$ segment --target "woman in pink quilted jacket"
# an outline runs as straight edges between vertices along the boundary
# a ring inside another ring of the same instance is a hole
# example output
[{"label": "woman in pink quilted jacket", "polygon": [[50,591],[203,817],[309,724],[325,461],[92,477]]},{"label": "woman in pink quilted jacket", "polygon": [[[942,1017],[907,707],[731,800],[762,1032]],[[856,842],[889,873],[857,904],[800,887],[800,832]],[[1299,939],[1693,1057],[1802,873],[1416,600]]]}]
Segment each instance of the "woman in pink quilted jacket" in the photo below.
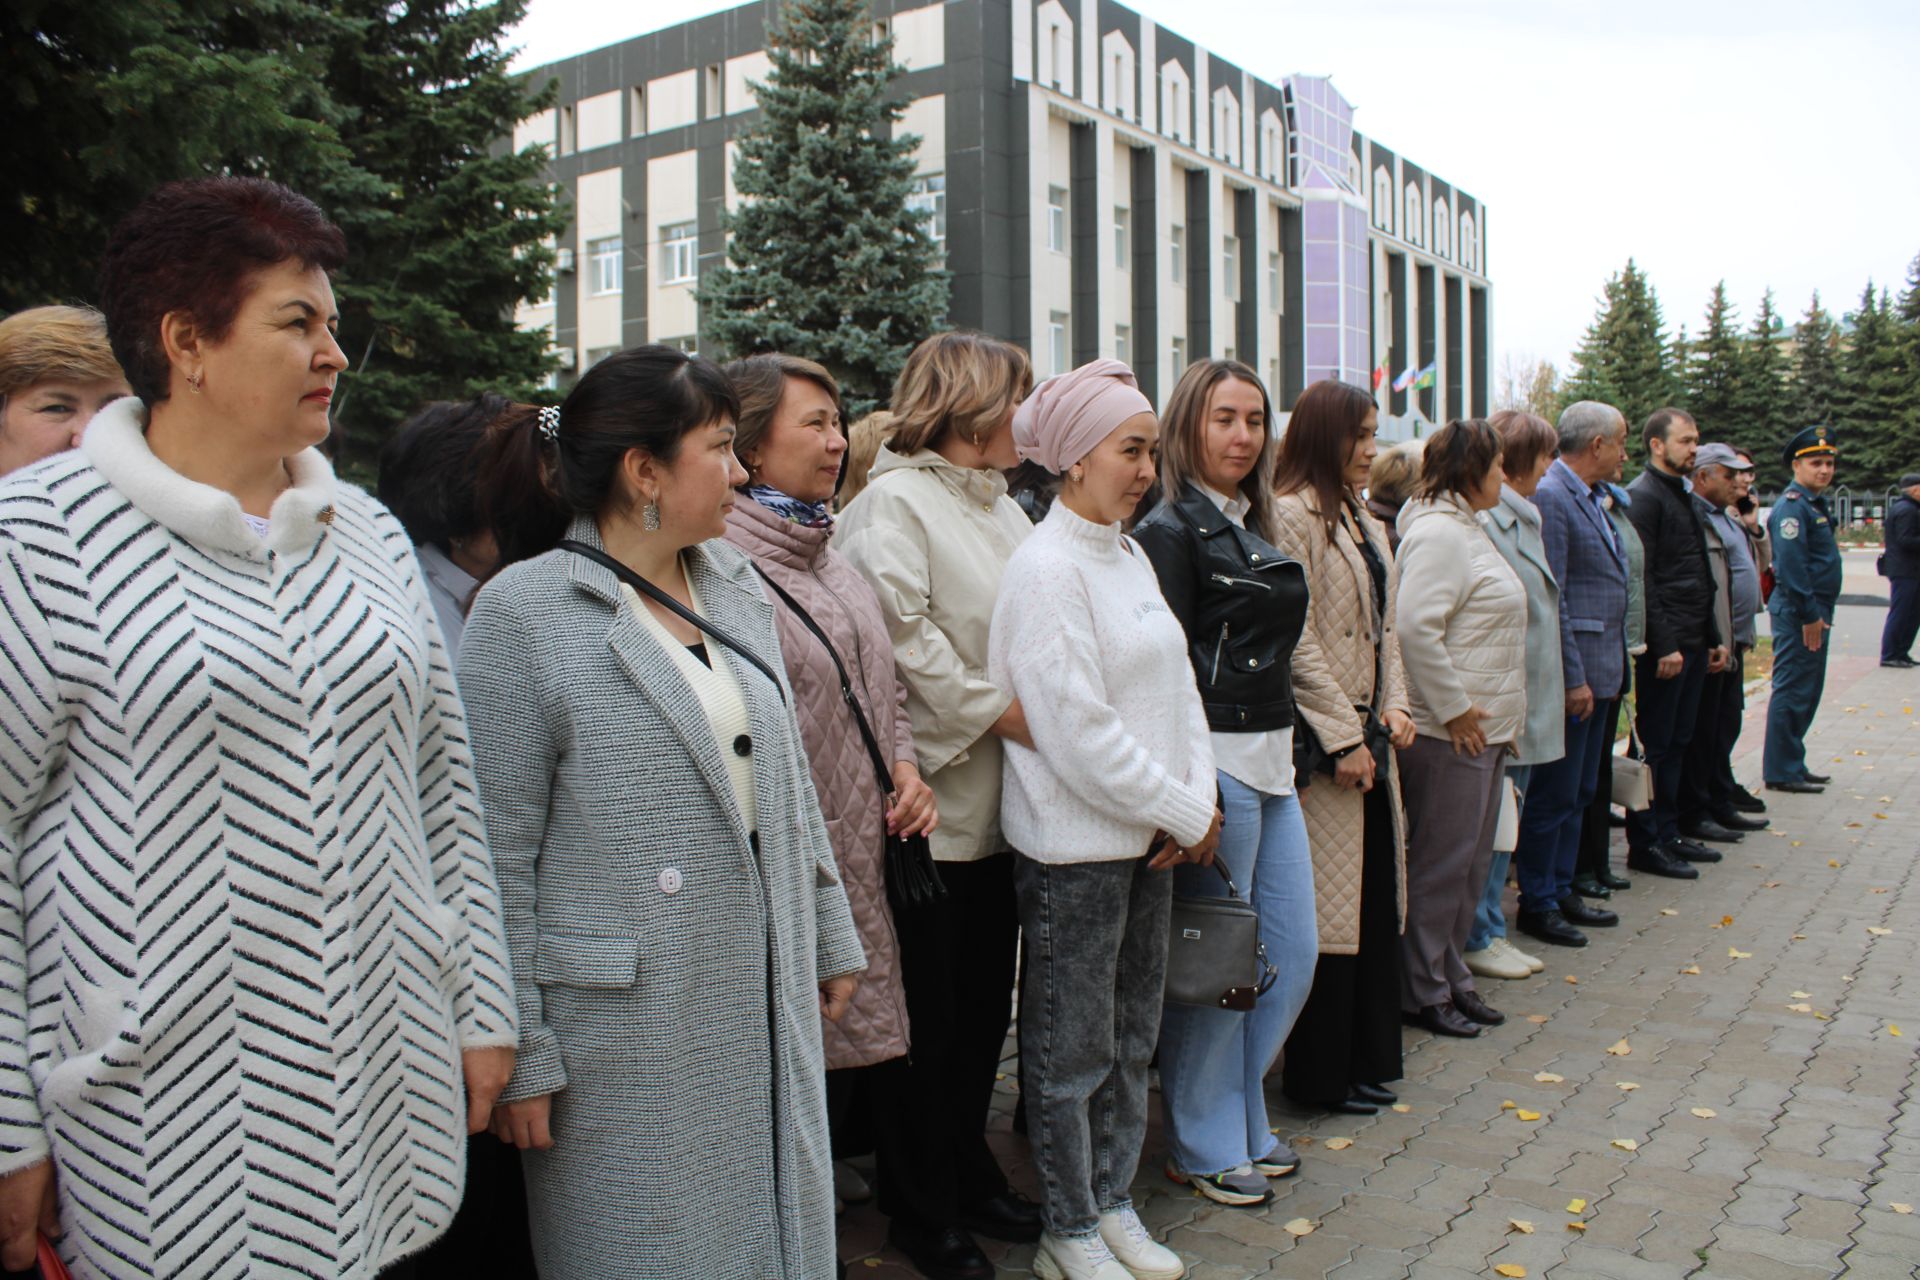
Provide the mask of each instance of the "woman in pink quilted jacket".
[{"label": "woman in pink quilted jacket", "polygon": [[[847,1012],[838,1022],[822,1021],[830,1112],[838,1125],[852,1105],[871,1105],[887,1210],[895,1216],[917,1216],[910,1179],[885,1179],[894,1157],[889,1145],[916,1131],[905,1117],[938,1101],[916,1087],[908,1060],[909,1024],[894,922],[888,903],[883,854],[888,833],[925,834],[938,822],[933,793],[919,774],[913,736],[886,623],[870,584],[829,546],[833,520],[829,510],[847,451],[837,383],[824,367],[797,357],[769,353],[735,361],[725,369],[741,401],[735,447],[749,480],[728,516],[727,540],[746,551],[766,580],[817,796],[869,966]],[[890,772],[890,792],[884,792],[860,726],[842,694],[840,668]]]}]

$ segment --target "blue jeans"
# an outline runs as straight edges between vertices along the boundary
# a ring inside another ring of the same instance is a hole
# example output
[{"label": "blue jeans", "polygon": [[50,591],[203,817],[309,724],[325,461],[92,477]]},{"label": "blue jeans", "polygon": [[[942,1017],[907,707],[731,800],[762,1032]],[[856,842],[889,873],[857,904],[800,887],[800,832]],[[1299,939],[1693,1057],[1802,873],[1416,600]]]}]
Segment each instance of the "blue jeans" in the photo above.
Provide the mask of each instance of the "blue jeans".
[{"label": "blue jeans", "polygon": [[1602,754],[1611,751],[1614,717],[1603,712],[1608,703],[1600,702],[1586,720],[1565,719],[1565,753],[1562,759],[1533,767],[1522,810],[1518,845],[1515,854],[1520,892],[1519,909],[1525,913],[1558,910],[1563,899],[1570,897],[1586,812],[1598,789]]},{"label": "blue jeans", "polygon": [[[1466,946],[1467,951],[1484,950],[1494,939],[1507,937],[1507,927],[1502,907],[1505,885],[1512,855],[1511,851],[1493,851],[1486,888],[1476,912],[1475,921]],[[1534,765],[1512,765],[1507,768],[1507,777],[1517,789],[1523,804]]]},{"label": "blue jeans", "polygon": [[[1278,969],[1277,983],[1247,1012],[1169,1004],[1163,1012],[1159,1054],[1164,1116],[1174,1162],[1182,1171],[1213,1175],[1270,1155],[1280,1144],[1268,1122],[1263,1082],[1307,999],[1318,958],[1316,903],[1308,841],[1297,795],[1271,796],[1247,787],[1224,772],[1218,774],[1224,813],[1217,856],[1242,893],[1257,907],[1268,961]],[[1175,891],[1184,895],[1225,896],[1225,886],[1212,868],[1180,867],[1175,872]]]},{"label": "blue jeans", "polygon": [[1832,648],[1833,632],[1826,633],[1819,651],[1809,651],[1803,642],[1803,623],[1779,609],[1770,607],[1773,654],[1772,692],[1769,701],[1763,753],[1763,779],[1769,783],[1807,780],[1804,738],[1815,717],[1823,692],[1828,656]]}]

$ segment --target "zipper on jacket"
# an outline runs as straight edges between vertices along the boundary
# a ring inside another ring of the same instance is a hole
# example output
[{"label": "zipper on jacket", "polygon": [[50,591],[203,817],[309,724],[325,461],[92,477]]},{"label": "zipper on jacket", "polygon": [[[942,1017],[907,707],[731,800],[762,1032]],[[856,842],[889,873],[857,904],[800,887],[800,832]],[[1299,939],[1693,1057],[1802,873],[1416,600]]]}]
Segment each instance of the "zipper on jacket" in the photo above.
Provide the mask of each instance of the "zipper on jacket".
[{"label": "zipper on jacket", "polygon": [[1211,678],[1210,683],[1217,684],[1224,646],[1227,641],[1229,632],[1229,624],[1223,622],[1220,636],[1216,644]]},{"label": "zipper on jacket", "polygon": [[1213,572],[1210,576],[1212,581],[1226,586],[1243,585],[1250,585],[1269,592],[1273,590],[1271,584],[1247,577],[1237,577]]}]

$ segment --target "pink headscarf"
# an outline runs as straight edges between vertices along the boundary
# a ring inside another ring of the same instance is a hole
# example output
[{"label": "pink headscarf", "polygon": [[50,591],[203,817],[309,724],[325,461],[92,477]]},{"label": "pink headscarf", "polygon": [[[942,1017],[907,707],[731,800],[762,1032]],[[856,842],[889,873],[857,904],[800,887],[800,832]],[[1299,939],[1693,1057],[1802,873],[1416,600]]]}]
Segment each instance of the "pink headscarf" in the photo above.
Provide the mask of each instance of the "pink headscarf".
[{"label": "pink headscarf", "polygon": [[1152,405],[1138,389],[1134,373],[1119,360],[1102,358],[1041,382],[1017,410],[1013,423],[1013,439],[1020,458],[1036,462],[1057,476],[1083,459],[1124,421],[1140,413],[1153,413]]}]

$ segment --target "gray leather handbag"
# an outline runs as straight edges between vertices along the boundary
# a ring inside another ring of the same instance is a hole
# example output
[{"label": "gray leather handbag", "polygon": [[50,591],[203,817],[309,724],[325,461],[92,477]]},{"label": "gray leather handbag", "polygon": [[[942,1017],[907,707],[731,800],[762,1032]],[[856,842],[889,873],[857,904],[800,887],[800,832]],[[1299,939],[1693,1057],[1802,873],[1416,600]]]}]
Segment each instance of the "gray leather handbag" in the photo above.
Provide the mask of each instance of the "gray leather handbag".
[{"label": "gray leather handbag", "polygon": [[1226,884],[1228,897],[1175,895],[1172,906],[1165,1000],[1179,1004],[1243,1011],[1252,1010],[1258,997],[1266,993],[1278,979],[1277,967],[1269,963],[1260,935],[1258,910],[1242,897],[1222,862],[1216,860],[1212,866]]}]

